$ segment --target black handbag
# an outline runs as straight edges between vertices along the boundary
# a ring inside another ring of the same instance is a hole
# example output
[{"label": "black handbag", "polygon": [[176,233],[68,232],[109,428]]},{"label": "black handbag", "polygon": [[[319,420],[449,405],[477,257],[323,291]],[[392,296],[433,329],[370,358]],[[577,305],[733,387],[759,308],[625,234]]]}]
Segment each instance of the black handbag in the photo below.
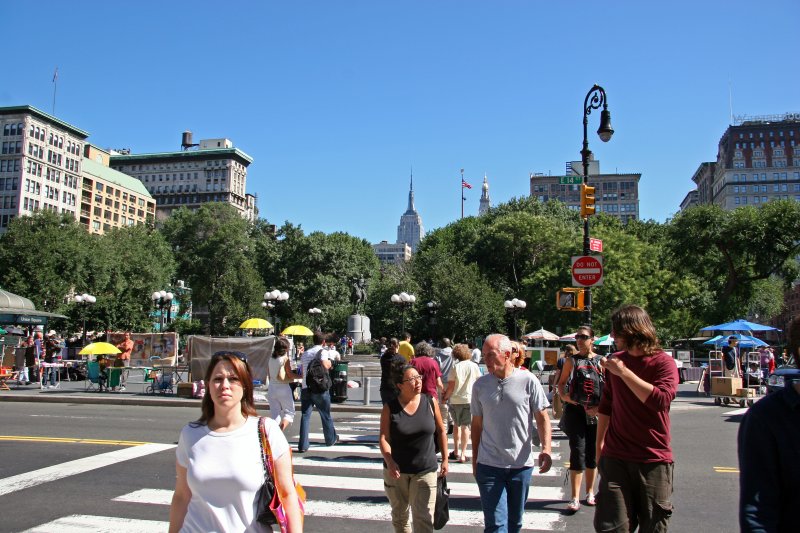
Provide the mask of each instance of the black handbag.
[{"label": "black handbag", "polygon": [[437,487],[433,525],[435,530],[440,530],[446,525],[449,520],[449,499],[450,489],[447,487],[446,476],[441,476],[437,478]]}]

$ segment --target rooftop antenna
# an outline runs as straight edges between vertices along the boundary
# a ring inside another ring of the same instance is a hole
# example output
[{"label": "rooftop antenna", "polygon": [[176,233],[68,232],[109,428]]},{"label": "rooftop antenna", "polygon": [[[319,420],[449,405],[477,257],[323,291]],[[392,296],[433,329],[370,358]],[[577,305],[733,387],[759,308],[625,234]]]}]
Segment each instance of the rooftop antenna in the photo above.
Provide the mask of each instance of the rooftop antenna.
[{"label": "rooftop antenna", "polygon": [[53,97],[52,114],[55,115],[56,101],[57,84],[58,78],[58,67],[56,66],[52,80],[53,85],[54,83],[53,93]]},{"label": "rooftop antenna", "polygon": [[730,124],[733,125],[734,123],[733,107],[732,100],[732,82],[729,78],[729,104],[730,120]]}]

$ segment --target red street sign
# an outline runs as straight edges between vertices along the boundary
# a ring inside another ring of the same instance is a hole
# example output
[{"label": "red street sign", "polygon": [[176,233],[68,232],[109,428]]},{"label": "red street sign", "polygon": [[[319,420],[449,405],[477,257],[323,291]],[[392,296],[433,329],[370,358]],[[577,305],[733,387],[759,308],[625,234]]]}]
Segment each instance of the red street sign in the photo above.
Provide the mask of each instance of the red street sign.
[{"label": "red street sign", "polygon": [[602,252],[603,250],[603,241],[600,239],[594,238],[590,238],[589,243],[589,249],[592,251],[598,252]]},{"label": "red street sign", "polygon": [[603,271],[602,256],[572,256],[572,270],[573,286],[580,287],[589,287],[598,285],[602,285],[603,279]]}]

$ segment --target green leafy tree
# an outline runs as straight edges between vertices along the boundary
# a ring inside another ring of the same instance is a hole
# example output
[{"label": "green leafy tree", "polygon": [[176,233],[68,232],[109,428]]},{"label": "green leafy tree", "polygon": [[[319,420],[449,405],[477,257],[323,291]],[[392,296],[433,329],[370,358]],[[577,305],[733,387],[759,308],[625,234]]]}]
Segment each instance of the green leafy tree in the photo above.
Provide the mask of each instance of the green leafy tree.
[{"label": "green leafy tree", "polygon": [[725,320],[742,314],[742,309],[747,310],[758,286],[755,282],[776,276],[787,284],[796,278],[799,272],[796,257],[800,251],[800,203],[788,200],[776,200],[757,208],[749,206],[727,211],[716,205],[693,207],[682,212],[670,222],[668,230],[668,245],[674,267],[708,285],[717,300],[704,316],[708,320]]},{"label": "green leafy tree", "polygon": [[215,335],[235,333],[240,323],[250,315],[261,312],[260,305],[264,291],[264,285],[253,262],[254,255],[249,222],[242,218],[236,209],[224,203],[208,203],[193,211],[180,209],[164,222],[162,230],[176,257],[178,276],[188,281],[193,290],[193,300],[197,307],[208,309],[210,333]]}]

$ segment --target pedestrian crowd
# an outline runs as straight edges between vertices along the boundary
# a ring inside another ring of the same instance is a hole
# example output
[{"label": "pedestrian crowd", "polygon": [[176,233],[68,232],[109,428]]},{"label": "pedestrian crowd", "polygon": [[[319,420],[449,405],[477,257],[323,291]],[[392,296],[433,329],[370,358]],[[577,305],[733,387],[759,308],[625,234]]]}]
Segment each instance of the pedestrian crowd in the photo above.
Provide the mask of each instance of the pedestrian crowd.
[{"label": "pedestrian crowd", "polygon": [[[520,531],[534,469],[544,474],[553,466],[550,408],[569,441],[569,494],[563,511],[574,515],[585,505],[594,509],[595,531],[667,531],[672,513],[674,458],[671,446],[670,405],[677,393],[678,371],[672,357],[662,350],[651,319],[642,307],[626,305],[611,314],[612,332],[617,351],[604,356],[594,353],[594,332],[590,326],[580,326],[556,365],[548,394],[535,373],[526,370],[525,345],[498,333],[487,336],[480,350],[472,343],[454,343],[443,337],[435,348],[430,340],[413,343],[409,333],[381,341],[380,417],[379,446],[383,461],[382,475],[394,532],[428,532],[434,529],[438,488],[453,463],[469,463],[479,491],[485,531]],[[309,424],[314,407],[320,416],[324,446],[340,443],[331,412],[331,367],[349,348],[346,339],[316,331],[310,348],[278,336],[267,366],[269,417],[258,417],[253,398],[253,374],[244,354],[230,351],[215,352],[206,368],[200,418],[182,428],[176,453],[176,486],[170,510],[170,531],[266,531],[273,523],[290,532],[303,531],[304,492],[294,479],[292,453],[303,454],[310,448]],[[798,496],[799,459],[794,453],[800,444],[800,383],[759,402],[745,417],[738,434],[741,474],[740,517],[741,531],[787,531]],[[37,378],[42,387],[55,386],[53,362],[64,344],[53,331],[27,337],[18,379],[23,385]],[[295,399],[299,399],[301,412],[297,446],[293,451],[285,435],[295,420]],[[777,364],[773,353],[761,349],[759,371],[771,372]],[[133,345],[126,333],[115,366],[125,366]],[[734,341],[729,351],[738,359]]]}]

